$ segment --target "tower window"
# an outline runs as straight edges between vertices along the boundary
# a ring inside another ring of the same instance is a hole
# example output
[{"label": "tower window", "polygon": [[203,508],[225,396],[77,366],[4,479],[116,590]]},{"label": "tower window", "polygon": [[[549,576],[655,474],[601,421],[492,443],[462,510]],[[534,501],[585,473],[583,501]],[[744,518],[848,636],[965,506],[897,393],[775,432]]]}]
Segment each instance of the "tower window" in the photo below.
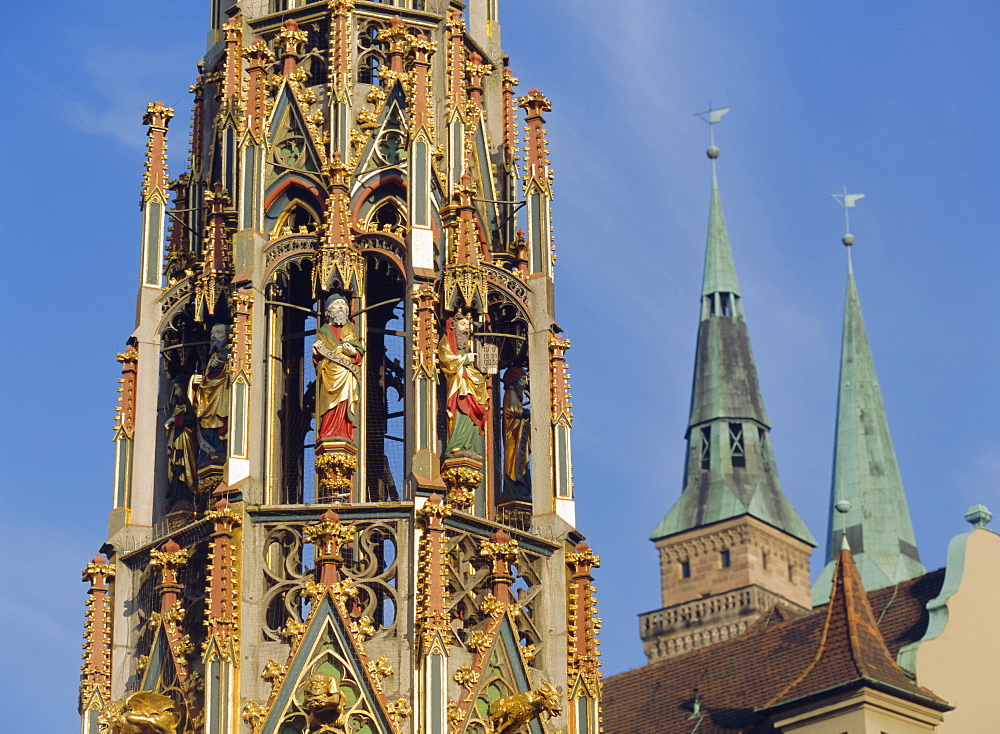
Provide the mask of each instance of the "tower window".
[{"label": "tower window", "polygon": [[766,432],[762,427],[758,426],[759,451],[761,459],[761,464],[766,472],[770,472],[770,465],[769,454],[766,441]]},{"label": "tower window", "polygon": [[726,293],[722,293],[719,297],[720,301],[720,315],[727,317],[732,316],[732,298],[730,294]]},{"label": "tower window", "polygon": [[730,552],[727,548],[727,550],[722,550],[720,554],[721,566],[723,568],[729,568],[731,565],[731,557]]},{"label": "tower window", "polygon": [[790,581],[794,581],[794,568],[792,564],[788,564],[788,580]]},{"label": "tower window", "polygon": [[766,551],[762,552],[762,567],[765,571],[766,570],[768,566],[768,554]]},{"label": "tower window", "polygon": [[681,573],[681,577],[686,579],[691,577],[691,569],[689,560],[685,560],[680,562]]},{"label": "tower window", "polygon": [[746,466],[746,462],[743,433],[743,428],[741,423],[729,423],[729,432],[731,455],[732,466],[742,468]]},{"label": "tower window", "polygon": [[707,470],[710,468],[711,451],[710,439],[711,431],[710,426],[701,427],[701,437],[702,437],[700,458],[701,462],[701,470]]}]

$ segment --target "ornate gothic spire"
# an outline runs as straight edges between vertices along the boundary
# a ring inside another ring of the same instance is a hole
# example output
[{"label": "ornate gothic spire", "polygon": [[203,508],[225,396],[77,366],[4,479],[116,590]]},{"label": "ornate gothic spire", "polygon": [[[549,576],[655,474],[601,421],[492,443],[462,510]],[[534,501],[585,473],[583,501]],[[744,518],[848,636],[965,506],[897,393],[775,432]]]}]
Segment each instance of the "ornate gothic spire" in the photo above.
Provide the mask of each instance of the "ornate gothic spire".
[{"label": "ornate gothic spire", "polygon": [[[874,590],[926,573],[919,558],[907,504],[859,301],[850,254],[848,249],[848,273],[845,305],[831,505],[827,541],[827,566],[814,586],[813,602],[822,604],[828,597],[831,578],[845,531],[866,588]],[[845,210],[855,202],[847,197],[859,195],[842,195]],[[849,248],[855,239],[848,232],[843,241]]]},{"label": "ornate gothic spire", "polygon": [[[770,430],[757,377],[734,264],[718,188],[715,165],[719,152],[713,140],[707,154],[712,161],[713,174],[700,320],[690,418],[687,433],[688,455],[684,489],[680,498],[653,533],[654,540],[747,514],[814,546],[815,541],[781,489],[769,439]],[[729,109],[709,111],[709,122],[714,126]]]}]

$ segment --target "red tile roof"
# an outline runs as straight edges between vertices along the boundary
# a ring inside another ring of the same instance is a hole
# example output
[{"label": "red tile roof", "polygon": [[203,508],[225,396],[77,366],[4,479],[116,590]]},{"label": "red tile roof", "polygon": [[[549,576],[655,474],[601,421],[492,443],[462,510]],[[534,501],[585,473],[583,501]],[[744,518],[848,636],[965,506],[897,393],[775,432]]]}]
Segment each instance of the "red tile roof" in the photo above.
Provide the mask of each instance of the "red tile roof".
[{"label": "red tile roof", "polygon": [[933,708],[948,707],[931,692],[916,685],[895,662],[895,653],[905,644],[919,638],[926,626],[925,604],[940,591],[943,570],[866,595],[850,554],[844,551],[839,562],[831,603],[799,618],[784,619],[779,615],[767,617],[738,637],[605,679],[603,690],[604,731],[608,734],[719,734],[773,732],[763,708],[845,686],[863,684],[890,690],[904,697],[920,700]]}]

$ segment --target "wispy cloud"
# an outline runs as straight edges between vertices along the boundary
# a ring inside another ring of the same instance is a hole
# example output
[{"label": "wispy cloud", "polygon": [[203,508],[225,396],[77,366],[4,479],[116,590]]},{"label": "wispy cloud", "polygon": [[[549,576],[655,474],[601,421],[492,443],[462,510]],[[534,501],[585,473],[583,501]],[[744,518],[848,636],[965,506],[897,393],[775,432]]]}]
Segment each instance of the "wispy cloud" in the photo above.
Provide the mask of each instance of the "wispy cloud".
[{"label": "wispy cloud", "polygon": [[[156,69],[176,67],[177,55],[168,51],[102,48],[89,50],[80,62],[88,87],[85,94],[72,94],[77,98],[68,105],[68,122],[77,129],[90,134],[112,137],[125,147],[140,148],[145,144],[144,130],[139,123],[146,104],[162,97],[166,88],[176,90],[176,82],[171,78],[168,84],[164,76],[157,73]],[[166,104],[181,104],[180,115],[184,113],[189,100],[182,98]]]}]

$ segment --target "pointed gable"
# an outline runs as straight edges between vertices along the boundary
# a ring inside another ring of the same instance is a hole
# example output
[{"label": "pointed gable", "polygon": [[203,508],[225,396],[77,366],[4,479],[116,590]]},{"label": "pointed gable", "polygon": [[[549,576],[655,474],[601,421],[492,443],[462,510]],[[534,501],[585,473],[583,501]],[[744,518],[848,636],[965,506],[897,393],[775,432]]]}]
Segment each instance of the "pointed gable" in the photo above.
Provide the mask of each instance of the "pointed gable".
[{"label": "pointed gable", "polygon": [[[340,696],[338,719],[351,731],[362,731],[371,734],[389,734],[398,730],[392,721],[381,687],[381,679],[393,673],[384,659],[370,662],[358,643],[341,607],[332,596],[341,590],[329,591],[317,584],[321,597],[314,602],[313,609],[287,663],[269,665],[276,687],[261,717],[261,734],[309,730],[311,717],[319,719],[318,707],[310,702],[308,688],[326,685],[325,695],[333,699]],[[327,711],[337,708],[332,702]]]},{"label": "pointed gable", "polygon": [[888,690],[902,697],[917,700],[933,707],[948,707],[936,695],[914,683],[893,658],[879,630],[858,571],[848,548],[844,547],[839,554],[833,581],[830,601],[827,606],[817,646],[810,663],[766,704],[766,708],[782,705],[820,693],[826,694],[837,688],[861,685]]}]

